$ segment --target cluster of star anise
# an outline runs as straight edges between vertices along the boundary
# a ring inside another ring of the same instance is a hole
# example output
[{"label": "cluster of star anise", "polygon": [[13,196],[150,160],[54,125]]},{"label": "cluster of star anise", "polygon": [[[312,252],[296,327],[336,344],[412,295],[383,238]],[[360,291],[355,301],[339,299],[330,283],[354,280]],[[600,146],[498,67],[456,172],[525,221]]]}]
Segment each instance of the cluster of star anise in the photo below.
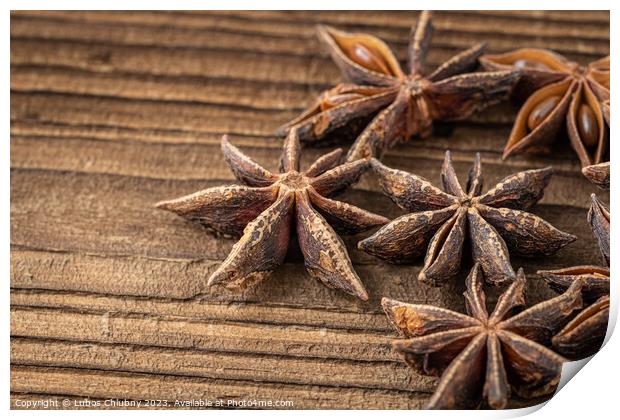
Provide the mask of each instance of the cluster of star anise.
[{"label": "cluster of star anise", "polygon": [[[506,408],[511,391],[520,397],[531,398],[550,394],[556,389],[564,360],[586,357],[599,349],[605,335],[609,310],[609,272],[607,268],[585,266],[541,273],[553,289],[564,292],[560,297],[543,302],[514,315],[516,309],[524,306],[526,279],[522,269],[516,275],[510,263],[509,250],[524,256],[549,255],[575,240],[574,236],[562,232],[538,217],[526,211],[540,199],[551,175],[551,168],[521,172],[507,177],[482,195],[482,176],[479,154],[475,159],[466,187],[462,187],[455,174],[450,154],[447,151],[441,174],[443,191],[421,177],[389,168],[373,158],[371,165],[385,192],[396,204],[411,212],[394,220],[360,243],[360,249],[393,262],[408,262],[427,250],[419,280],[438,286],[459,272],[466,240],[475,263],[467,281],[466,306],[470,316],[427,305],[412,305],[384,298],[383,305],[390,320],[407,339],[394,342],[393,346],[412,367],[424,374],[442,376],[439,384],[426,408],[464,408],[477,406],[482,402],[493,408]],[[588,218],[607,261],[609,257],[609,212],[594,196]],[[500,297],[492,314],[488,315],[483,287],[484,282],[497,284],[508,283],[508,288]],[[594,303],[576,314],[584,303]]]},{"label": "cluster of star anise", "polygon": [[[592,194],[590,207],[587,218],[601,251],[605,266],[577,266],[555,270],[542,271],[538,272],[552,288],[559,292],[563,292],[574,284],[579,282],[583,284],[583,298],[585,303],[590,304],[584,310],[553,337],[553,347],[560,353],[571,359],[581,359],[592,355],[598,351],[602,345],[606,334],[609,315],[610,297],[610,213],[606,206],[600,201],[596,195]],[[584,171],[588,176],[588,172],[598,174],[606,172],[606,178],[609,179],[609,164],[602,168],[596,168],[588,167],[589,171]],[[599,177],[594,177],[593,181],[598,185],[602,185],[604,189],[609,189],[609,180],[605,183],[599,182]]]},{"label": "cluster of star anise", "polygon": [[[484,49],[480,44],[455,56],[430,73],[424,70],[432,29],[430,12],[422,12],[408,47],[408,72],[404,72],[391,50],[377,37],[320,26],[319,34],[347,81],[323,93],[308,110],[279,130],[285,137],[278,174],[256,163],[223,138],[221,152],[241,185],[217,186],[156,205],[223,234],[240,237],[223,263],[210,275],[207,286],[220,285],[233,289],[244,289],[268,277],[285,260],[291,239],[297,238],[309,274],[329,286],[366,301],[369,296],[338,233],[356,234],[382,225],[376,233],[358,243],[358,249],[393,263],[409,263],[426,254],[419,280],[438,287],[459,273],[468,248],[474,265],[467,280],[465,299],[469,316],[433,306],[407,304],[383,298],[383,306],[389,318],[406,339],[393,343],[408,363],[425,374],[442,376],[429,408],[475,407],[484,399],[491,408],[505,408],[512,390],[521,397],[537,397],[554,391],[565,358],[581,358],[600,348],[609,312],[609,268],[586,266],[539,273],[560,296],[520,311],[525,305],[526,274],[511,267],[510,253],[530,257],[552,255],[576,239],[528,211],[541,199],[552,174],[551,167],[512,174],[484,193],[480,154],[476,156],[466,184],[460,184],[448,150],[441,171],[442,190],[419,176],[385,166],[379,160],[385,150],[416,135],[423,137],[431,134],[433,121],[461,119],[508,96],[517,82],[520,91],[536,91],[522,108],[504,155],[539,149],[555,137],[565,116],[570,139],[584,165],[583,174],[601,188],[609,188],[609,164],[600,164],[606,145],[606,126],[609,122],[609,59],[596,62],[583,69],[549,52],[534,50],[484,58],[485,67],[493,71],[473,72]],[[355,183],[370,168],[386,195],[408,213],[392,220],[329,197]],[[346,155],[342,148],[326,154],[302,171],[299,162],[302,143],[314,143],[346,132],[358,136]],[[594,196],[588,219],[609,265],[609,212]],[[491,314],[487,312],[484,283],[508,285]],[[591,304],[575,316],[584,303]]]},{"label": "cluster of star anise", "polygon": [[[424,374],[442,376],[426,408],[469,408],[484,404],[492,408],[506,408],[511,392],[523,398],[539,397],[554,392],[559,381],[563,362],[589,357],[600,349],[606,334],[610,308],[609,255],[610,216],[608,209],[592,193],[592,203],[587,216],[607,266],[579,266],[556,270],[538,272],[551,288],[563,294],[515,314],[516,310],[525,305],[526,278],[521,268],[515,279],[497,301],[494,311],[488,315],[483,287],[486,261],[497,257],[491,254],[478,259],[467,280],[465,297],[468,316],[446,309],[425,305],[408,304],[384,298],[382,304],[389,319],[405,339],[394,341],[393,346],[413,368]],[[609,189],[609,164],[594,168],[589,166],[583,173],[600,187]],[[453,185],[449,155],[441,175],[445,185]],[[393,227],[407,236],[407,225],[420,217],[406,215],[401,225]],[[410,190],[408,195],[400,195],[395,198],[411,204],[416,202]],[[479,169],[474,169],[470,174],[469,191],[479,175]],[[432,187],[417,180],[416,186],[427,190]],[[418,229],[433,219],[427,214]],[[435,189],[433,197],[438,197],[441,191]],[[506,278],[511,272],[499,274]],[[435,198],[432,203],[442,203]],[[511,196],[518,199],[520,193]],[[508,177],[500,186],[512,178]],[[426,269],[429,258],[427,253]]]}]

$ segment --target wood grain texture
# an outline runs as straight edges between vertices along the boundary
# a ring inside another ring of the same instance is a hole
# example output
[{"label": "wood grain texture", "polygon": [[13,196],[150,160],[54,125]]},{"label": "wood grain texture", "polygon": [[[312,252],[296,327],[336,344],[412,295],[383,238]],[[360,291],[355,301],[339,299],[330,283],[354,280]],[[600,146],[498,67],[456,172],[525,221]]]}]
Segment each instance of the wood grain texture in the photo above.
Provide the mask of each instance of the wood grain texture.
[{"label": "wood grain texture", "polygon": [[[348,30],[370,32],[385,39],[404,62],[407,36],[418,12],[230,12],[110,12],[20,11],[11,13],[11,408],[20,409],[24,402],[71,399],[103,402],[112,398],[135,400],[291,400],[296,408],[421,408],[432,393],[437,379],[414,374],[388,346],[395,334],[379,306],[381,296],[463,310],[464,275],[437,289],[416,282],[421,265],[393,266],[355,250],[356,241],[368,235],[344,238],[354,264],[372,297],[365,303],[328,289],[305,273],[299,248],[292,245],[284,265],[265,282],[240,294],[204,286],[209,276],[231,249],[235,239],[217,237],[195,225],[153,208],[155,202],[234,180],[220,153],[219,142],[223,134],[271,171],[277,167],[281,144],[272,131],[304,108],[319,91],[341,80],[337,69],[315,39],[315,25],[322,22]],[[452,150],[458,175],[465,177],[474,153],[481,151],[486,187],[515,171],[553,165],[555,174],[543,200],[532,211],[580,239],[550,258],[512,260],[514,267],[523,266],[528,276],[528,303],[534,303],[554,295],[534,273],[540,269],[602,262],[586,220],[590,194],[596,189],[581,176],[579,163],[565,142],[552,157],[527,156],[501,162],[501,153],[517,109],[504,103],[456,124],[440,124],[431,139],[411,142],[387,153],[384,163],[438,181],[444,150]],[[431,66],[476,43],[486,41],[491,52],[527,46],[550,48],[584,64],[609,53],[609,14],[605,12],[445,11],[436,13],[434,45],[428,57]],[[339,198],[392,218],[402,214],[381,192],[375,180],[367,174],[356,187]],[[303,151],[302,167],[326,151],[326,146]],[[513,408],[539,402],[511,400]],[[488,290],[491,306],[501,290]],[[610,193],[596,191],[606,203]]]}]

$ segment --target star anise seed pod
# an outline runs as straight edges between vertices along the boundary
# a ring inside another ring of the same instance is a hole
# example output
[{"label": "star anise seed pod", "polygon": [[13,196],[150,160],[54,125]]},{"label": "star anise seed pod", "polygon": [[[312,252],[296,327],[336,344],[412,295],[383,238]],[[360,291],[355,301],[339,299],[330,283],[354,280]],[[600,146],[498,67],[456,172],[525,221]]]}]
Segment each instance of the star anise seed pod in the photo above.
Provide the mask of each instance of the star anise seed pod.
[{"label": "star anise seed pod", "polygon": [[416,29],[411,32],[408,54],[408,73],[404,72],[394,54],[384,42],[373,36],[360,33],[348,33],[324,26],[318,27],[319,38],[326,46],[345,79],[352,83],[343,83],[321,94],[308,110],[279,129],[278,134],[283,135],[292,127],[298,127],[302,142],[315,142],[344,127],[356,129],[360,120],[374,118],[366,127],[349,150],[346,160],[351,161],[361,158],[380,157],[384,150],[415,135],[426,137],[431,133],[433,120],[454,120],[463,119],[483,108],[504,99],[518,79],[520,73],[514,70],[491,72],[466,73],[478,66],[478,57],[482,54],[483,44],[477,45],[453,57],[429,74],[424,73],[425,58],[430,45],[432,29],[430,12],[424,11],[420,15]]},{"label": "star anise seed pod", "polygon": [[609,316],[610,296],[604,296],[583,310],[557,334],[552,338],[553,348],[560,354],[572,360],[579,360],[593,355],[599,351],[603,344],[606,335]]},{"label": "star anise seed pod", "polygon": [[590,304],[584,309],[560,331],[552,338],[553,348],[560,354],[572,360],[579,360],[595,354],[601,347],[606,334],[609,317],[609,308],[610,272],[607,267],[587,266],[577,266],[556,270],[543,270],[537,271],[552,289],[560,293],[565,291],[577,282],[581,282],[583,286],[582,293],[584,302]]},{"label": "star anise seed pod", "polygon": [[288,249],[291,230],[295,225],[300,246],[308,272],[329,287],[338,289],[364,300],[368,300],[368,294],[353,267],[344,244],[330,225],[343,232],[356,233],[386,223],[387,219],[349,204],[327,198],[332,193],[355,183],[367,168],[368,162],[361,160],[339,165],[343,152],[339,149],[320,157],[303,173],[299,168],[300,145],[296,131],[292,129],[285,141],[280,163],[280,173],[275,175],[252,160],[223,138],[222,151],[237,179],[244,184],[210,188],[175,200],[158,203],[157,207],[170,211],[223,233],[241,236],[226,259],[208,280],[208,285],[221,284],[232,289],[243,289],[268,277],[273,270],[283,262]]},{"label": "star anise seed pod", "polygon": [[393,348],[403,356],[407,364],[423,374],[441,376],[439,383],[427,406],[431,409],[473,408],[482,400],[486,400],[489,406],[496,409],[506,408],[512,389],[519,397],[532,398],[553,393],[559,381],[562,365],[565,359],[548,348],[553,334],[563,327],[574,310],[581,308],[580,283],[575,283],[561,296],[542,302],[514,315],[516,309],[525,305],[526,278],[521,268],[516,279],[499,298],[493,312],[488,315],[480,263],[476,264],[468,277],[465,295],[467,310],[470,316],[434,306],[408,304],[384,298],[382,304],[388,318],[405,339],[394,341]]},{"label": "star anise seed pod", "polygon": [[539,270],[537,273],[546,281],[550,288],[559,293],[563,293],[575,282],[579,280],[583,285],[582,292],[585,303],[591,303],[599,299],[604,296],[608,296],[610,289],[610,272],[608,267],[584,265],[552,270]]},{"label": "star anise seed pod", "polygon": [[609,316],[610,286],[609,255],[609,213],[593,193],[592,202],[588,216],[594,234],[597,239],[607,267],[589,266],[578,266],[555,270],[543,270],[537,271],[552,289],[561,294],[573,284],[579,282],[583,285],[582,292],[584,301],[591,304],[582,311],[553,338],[553,345],[557,352],[571,359],[576,360],[588,357],[596,353],[602,345],[605,337]]},{"label": "star anise seed pod", "polygon": [[607,208],[598,198],[595,194],[591,194],[591,205],[587,215],[587,219],[596,238],[604,258],[609,267],[610,261],[610,214]]},{"label": "star anise seed pod", "polygon": [[515,274],[510,263],[508,248],[520,255],[529,256],[551,255],[577,238],[572,235],[562,232],[537,216],[526,211],[541,198],[552,174],[550,167],[516,173],[507,177],[486,193],[481,195],[482,183],[480,155],[476,154],[465,191],[461,186],[454,170],[450,152],[447,150],[441,173],[443,191],[421,177],[387,167],[375,159],[371,159],[371,165],[385,193],[400,207],[411,212],[394,220],[358,244],[358,248],[368,253],[395,263],[412,262],[426,251],[424,265],[419,275],[420,280],[437,286],[459,272],[465,240],[468,236],[474,260],[480,263],[489,282],[498,283],[514,279]]},{"label": "star anise seed pod", "polygon": [[550,143],[555,141],[560,130],[565,124],[571,143],[583,166],[600,163],[606,153],[607,145],[607,128],[609,124],[610,74],[610,56],[591,63],[584,67],[549,50],[526,48],[502,54],[481,56],[480,61],[485,69],[495,71],[513,69],[519,69],[522,73],[520,81],[515,88],[515,95],[528,98],[521,107],[504,150],[504,158],[523,152],[550,152]]},{"label": "star anise seed pod", "polygon": [[600,188],[604,190],[610,190],[610,162],[605,162],[599,164],[587,166],[582,169],[583,175],[591,182]]}]

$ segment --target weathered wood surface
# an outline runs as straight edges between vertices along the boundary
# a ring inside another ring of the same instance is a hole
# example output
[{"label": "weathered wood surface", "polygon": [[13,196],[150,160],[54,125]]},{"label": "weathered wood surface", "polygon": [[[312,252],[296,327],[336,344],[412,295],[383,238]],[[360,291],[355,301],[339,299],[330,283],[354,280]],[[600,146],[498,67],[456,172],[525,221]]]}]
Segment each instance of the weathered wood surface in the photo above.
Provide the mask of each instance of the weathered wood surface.
[{"label": "weathered wood surface", "polygon": [[[229,132],[234,143],[272,170],[276,167],[281,142],[272,136],[273,130],[305,107],[316,93],[339,80],[338,71],[316,42],[313,25],[320,22],[373,33],[388,41],[403,60],[408,32],[417,12],[14,12],[11,17],[11,402],[87,397],[94,401],[116,398],[136,400],[244,399],[293,400],[296,408],[421,408],[437,380],[413,374],[390,349],[389,342],[395,335],[378,307],[381,296],[463,310],[461,277],[441,288],[425,287],[415,280],[421,266],[391,266],[353,249],[358,238],[345,238],[353,261],[372,297],[366,304],[325,288],[305,274],[298,249],[292,249],[284,266],[265,282],[241,294],[205,288],[205,280],[232,247],[234,240],[213,237],[197,226],[151,207],[154,202],[233,180],[218,150],[221,135]],[[590,193],[596,190],[607,203],[610,195],[599,192],[580,175],[578,161],[567,147],[550,157],[521,157],[501,163],[501,151],[516,109],[505,103],[461,123],[441,127],[429,140],[412,142],[386,155],[386,163],[437,181],[444,150],[450,148],[463,176],[475,151],[481,151],[487,185],[516,170],[553,165],[557,172],[536,213],[580,239],[553,257],[533,260],[513,259],[530,276],[529,303],[553,295],[534,274],[537,269],[602,261],[585,219]],[[476,42],[487,41],[491,52],[527,46],[552,48],[583,64],[609,53],[609,14],[604,12],[437,12],[434,47],[428,58],[433,65]],[[399,213],[369,176],[341,198],[394,218]],[[325,150],[306,149],[302,160],[307,164]],[[513,400],[513,407],[529,403]]]}]

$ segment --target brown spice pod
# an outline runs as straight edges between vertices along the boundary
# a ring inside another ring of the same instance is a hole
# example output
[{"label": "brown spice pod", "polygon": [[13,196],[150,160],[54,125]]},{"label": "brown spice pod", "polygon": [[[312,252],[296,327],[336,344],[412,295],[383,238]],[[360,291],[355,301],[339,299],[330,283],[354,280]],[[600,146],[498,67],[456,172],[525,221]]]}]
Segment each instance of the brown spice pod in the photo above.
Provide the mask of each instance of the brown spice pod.
[{"label": "brown spice pod", "polygon": [[582,359],[590,356],[594,354],[601,348],[606,334],[609,315],[609,310],[610,300],[609,296],[603,296],[599,300],[582,311],[557,334],[553,337],[552,341],[554,349],[564,356],[574,360]]},{"label": "brown spice pod", "polygon": [[583,286],[582,291],[584,299],[588,302],[592,302],[606,295],[609,295],[610,287],[610,273],[609,268],[596,266],[575,266],[567,268],[554,270],[541,270],[537,272],[547,283],[550,287],[559,293],[564,292],[574,281],[583,281]]},{"label": "brown spice pod", "polygon": [[582,170],[582,172],[587,179],[591,182],[596,185],[600,188],[604,190],[610,190],[610,162],[605,162],[595,165],[586,166]]},{"label": "brown spice pod", "polygon": [[284,142],[278,173],[270,172],[228,142],[226,135],[222,140],[222,151],[236,178],[245,185],[214,187],[186,196],[156,204],[158,208],[172,212],[221,232],[241,236],[227,257],[209,278],[207,286],[219,285],[236,290],[242,290],[265,279],[284,261],[294,228],[307,271],[314,277],[329,287],[337,289],[366,301],[369,296],[355,271],[344,244],[336,232],[356,233],[387,223],[389,219],[343,202],[332,200],[328,196],[357,182],[369,165],[364,159],[339,165],[343,150],[332,151],[320,157],[305,171],[300,170],[301,147],[296,130],[291,130]]},{"label": "brown spice pod", "polygon": [[[513,97],[526,101],[520,110],[504,152],[504,158],[519,153],[548,153],[552,142],[556,139],[561,127],[565,124],[571,145],[580,160],[582,167],[601,162],[606,154],[609,117],[609,67],[610,61],[608,57],[595,61],[586,66],[581,66],[551,51],[531,48],[512,51],[507,53],[481,56],[480,61],[484,68],[491,70],[518,68],[521,73],[521,77],[513,92]],[[556,96],[563,96],[557,106],[536,128],[526,124],[532,113],[541,113],[541,107]]]},{"label": "brown spice pod", "polygon": [[392,346],[414,370],[427,375],[442,376],[426,409],[474,408],[482,402],[495,409],[505,408],[512,392],[525,399],[552,393],[559,382],[562,365],[566,359],[550,349],[552,336],[568,322],[575,311],[582,307],[581,282],[574,283],[562,295],[522,310],[525,305],[526,278],[522,269],[518,271],[516,278],[498,299],[493,311],[489,313],[483,286],[484,282],[481,265],[475,264],[466,281],[467,287],[464,293],[468,315],[429,305],[409,304],[386,298],[382,298],[382,305],[389,320],[404,338],[393,341]]},{"label": "brown spice pod", "polygon": [[[528,152],[549,153],[550,149],[549,144],[555,141],[557,134],[565,123],[565,115],[570,106],[572,98],[578,86],[570,80],[565,79],[544,87],[532,94],[519,111],[505,147],[503,154],[503,160],[517,153]],[[556,95],[563,97],[553,110],[538,127],[528,133],[527,122],[531,112],[543,99]]]},{"label": "brown spice pod", "polygon": [[[410,37],[408,52],[408,71],[402,69],[395,56],[387,45],[377,37],[361,33],[349,33],[325,26],[318,26],[319,38],[340,70],[343,77],[348,82],[324,93],[303,113],[277,130],[278,135],[284,135],[292,128],[297,129],[302,142],[313,143],[335,137],[347,141],[353,134],[358,136],[346,156],[347,161],[373,157],[380,158],[386,150],[415,136],[426,137],[431,133],[434,120],[450,121],[463,119],[484,108],[506,98],[519,76],[519,72],[511,69],[502,71],[469,73],[478,67],[478,59],[482,54],[484,44],[478,44],[452,57],[431,72],[425,73],[425,58],[430,45],[432,29],[431,12],[422,11]],[[371,86],[377,88],[374,92],[370,91]]]},{"label": "brown spice pod", "polygon": [[[347,33],[328,26],[321,25],[317,29],[319,36],[326,44],[331,45],[330,51],[333,60],[347,78],[358,83],[366,83],[374,85],[392,86],[394,82],[394,77],[401,78],[403,74],[398,61],[388,46],[379,38],[363,33]],[[356,51],[360,48],[365,48],[373,59],[367,61],[368,65],[364,66],[360,61],[355,59]],[[337,50],[343,54],[336,54]]]},{"label": "brown spice pod", "polygon": [[521,71],[521,76],[511,94],[520,100],[524,100],[537,90],[543,86],[563,80],[566,77],[567,61],[564,57],[551,51],[532,48],[523,48],[500,54],[486,54],[480,57],[480,62],[483,68],[490,71],[507,70],[515,68],[515,63],[521,60],[539,64],[539,66],[527,68],[527,71]]},{"label": "brown spice pod", "polygon": [[[588,84],[584,83],[580,83],[573,97],[567,116],[567,123],[568,133],[572,147],[577,154],[583,166],[587,166],[601,162],[606,149],[607,141],[607,131],[605,128],[605,123],[601,107]],[[598,135],[595,148],[592,152],[587,149],[586,145],[577,125],[577,115],[580,104],[586,104],[594,113],[596,119]]]}]

